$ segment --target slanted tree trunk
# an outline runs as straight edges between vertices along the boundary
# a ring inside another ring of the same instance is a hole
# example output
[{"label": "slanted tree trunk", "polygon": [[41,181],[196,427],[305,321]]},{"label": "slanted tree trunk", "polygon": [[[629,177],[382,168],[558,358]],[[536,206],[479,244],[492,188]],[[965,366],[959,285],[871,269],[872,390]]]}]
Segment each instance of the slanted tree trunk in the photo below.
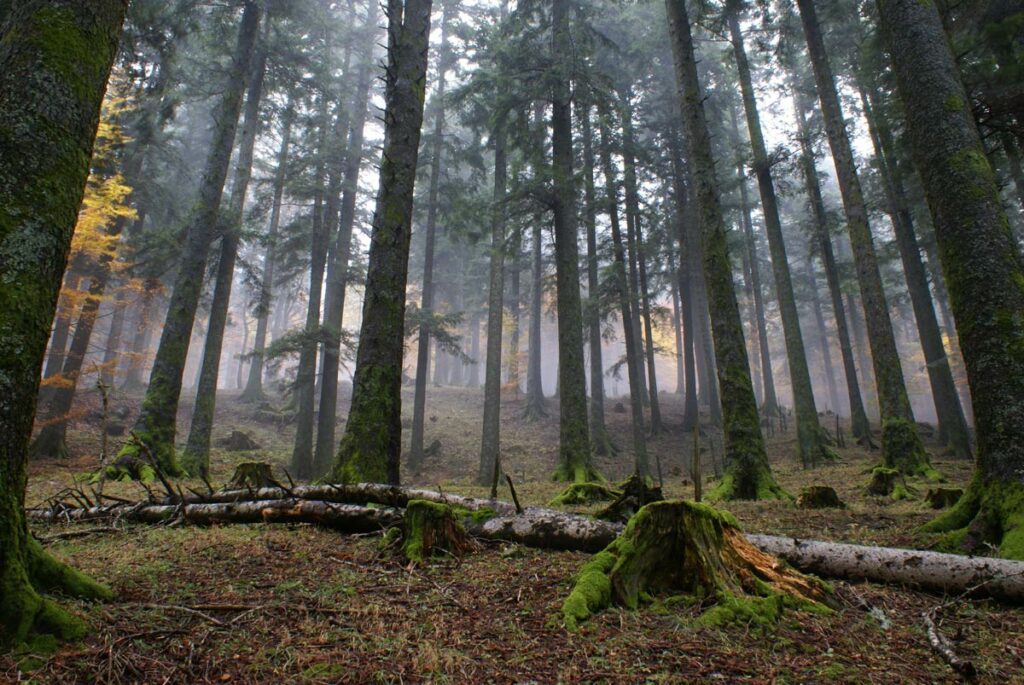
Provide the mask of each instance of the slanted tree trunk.
[{"label": "slanted tree trunk", "polygon": [[807,96],[797,82],[795,67],[791,63],[790,68],[798,132],[801,148],[800,162],[803,172],[806,190],[814,219],[815,235],[830,294],[837,336],[842,357],[851,417],[851,433],[856,440],[870,444],[871,432],[860,389],[841,287],[829,230],[828,221],[816,166],[809,127],[806,117],[811,108]]},{"label": "slanted tree trunk", "polygon": [[[227,226],[222,237],[214,290],[198,386],[186,448],[182,456],[182,467],[190,474],[206,477],[209,471],[209,454],[223,341],[227,320],[248,187],[251,177],[267,59],[267,47],[263,42],[259,48],[249,79],[243,122],[233,185],[228,204]],[[267,33],[268,21],[264,29],[264,42]]]},{"label": "slanted tree trunk", "polygon": [[[342,194],[337,235],[327,267],[323,326],[332,337],[323,345],[320,400],[318,412],[316,444],[313,461],[313,475],[318,478],[330,470],[335,448],[335,432],[341,345],[341,335],[358,191],[358,181],[364,153],[364,135],[374,63],[373,58],[373,44],[367,40],[365,52],[361,55],[351,116],[351,121],[344,161]],[[376,3],[370,2],[367,6],[367,14],[364,29],[368,36],[376,31],[379,14]]]},{"label": "slanted tree trunk", "polygon": [[552,55],[555,59],[555,75],[552,97],[552,173],[554,189],[554,238],[555,248],[559,361],[558,366],[558,382],[560,409],[559,466],[554,476],[559,479],[578,482],[590,480],[596,475],[591,464],[584,358],[583,321],[579,272],[579,257],[573,162],[570,80],[573,48],[568,21],[568,4],[562,0],[552,0]]},{"label": "slanted tree trunk", "polygon": [[[448,34],[452,8],[450,2],[443,1],[441,24],[441,41],[438,53],[438,82],[434,100],[435,108],[434,115],[433,138],[431,148],[431,170],[429,178],[427,216],[424,243],[424,263],[420,311],[425,316],[432,316],[434,312],[434,259],[436,236],[440,176],[441,172],[446,109],[445,97],[446,75],[453,58],[448,39]],[[430,364],[430,333],[428,321],[424,321],[419,328],[417,347],[417,358],[409,463],[410,469],[417,470],[422,466],[424,458],[424,429],[427,381]]]},{"label": "slanted tree trunk", "polygon": [[998,544],[1001,556],[1024,560],[1024,324],[1019,313],[1024,310],[1024,264],[1012,237],[990,164],[987,159],[954,58],[935,7],[910,0],[880,0],[878,4],[905,114],[911,149],[928,199],[972,393],[977,431],[977,470],[970,486],[956,507],[930,525],[933,530],[961,530],[953,539],[967,547],[980,547],[983,542]]},{"label": "slanted tree trunk", "polygon": [[643,477],[649,474],[649,463],[646,446],[646,433],[643,406],[643,392],[640,382],[642,363],[637,339],[631,327],[633,301],[630,295],[626,266],[626,257],[621,232],[618,210],[619,200],[617,179],[611,156],[607,114],[603,111],[599,124],[601,164],[606,185],[606,205],[611,227],[613,254],[613,274],[615,290],[618,296],[620,319],[622,324],[626,353],[627,376],[629,384],[635,473]]},{"label": "slanted tree trunk", "polygon": [[263,388],[264,362],[263,356],[267,343],[268,328],[273,294],[276,262],[276,244],[281,217],[281,212],[295,113],[293,104],[290,99],[281,116],[282,132],[273,184],[273,195],[271,213],[267,235],[267,244],[265,249],[259,299],[255,312],[257,320],[252,355],[246,386],[239,398],[241,402],[260,403],[266,400]]},{"label": "slanted tree trunk", "polygon": [[[504,264],[506,235],[507,139],[507,110],[497,111],[491,136],[494,147],[494,169],[493,192],[491,203],[491,236],[488,295],[487,338],[480,462],[477,480],[479,484],[492,486],[492,495],[496,496],[500,465],[501,360],[504,304]],[[503,10],[507,7],[507,3],[503,3]]]},{"label": "slanted tree trunk", "polygon": [[709,291],[718,376],[720,384],[725,448],[725,475],[714,496],[724,499],[753,499],[787,497],[772,476],[761,433],[757,405],[754,397],[738,305],[734,290],[723,217],[720,205],[710,136],[706,122],[687,10],[683,0],[666,0],[669,30],[686,139],[692,164],[695,193],[699,209],[705,280]]},{"label": "slanted tree trunk", "polygon": [[399,483],[401,443],[401,392],[405,307],[414,187],[423,115],[423,94],[426,83],[427,56],[432,0],[388,0],[388,63],[385,81],[385,131],[376,209],[374,215],[361,327],[349,417],[331,476],[341,482],[368,481]]},{"label": "slanted tree trunk", "polygon": [[740,29],[737,0],[731,0],[727,6],[727,19],[740,81],[750,141],[753,153],[753,170],[757,179],[770,252],[776,292],[783,329],[797,424],[797,454],[805,468],[833,459],[836,455],[828,448],[826,435],[820,426],[792,282],[776,194],[753,87],[751,71]]},{"label": "slanted tree trunk", "polygon": [[0,445],[0,649],[16,646],[31,633],[49,633],[68,640],[84,638],[87,626],[40,593],[55,593],[88,599],[111,599],[111,591],[52,557],[29,535],[24,512],[27,455],[45,351],[88,173],[101,106],[127,5],[123,0],[50,0],[13,5],[0,25],[0,264],[4,264],[0,303],[0,431],[5,436]]},{"label": "slanted tree trunk", "polygon": [[972,456],[967,425],[959,400],[935,311],[915,232],[913,219],[906,196],[901,168],[894,154],[894,142],[884,113],[879,110],[878,92],[866,92],[863,84],[859,84],[860,94],[884,189],[914,313],[917,330],[924,356],[939,425],[940,438],[958,458],[968,459]]},{"label": "slanted tree trunk", "polygon": [[873,243],[867,212],[832,72],[813,0],[797,0],[842,197],[857,271],[859,289],[864,310],[882,421],[882,457],[885,466],[897,468],[904,474],[938,475],[931,466],[918,434],[904,380]]},{"label": "slanted tree trunk", "polygon": [[223,189],[234,143],[242,101],[256,41],[261,11],[257,3],[247,0],[239,27],[236,46],[224,89],[214,115],[215,128],[196,204],[190,216],[181,260],[146,394],[134,430],[135,438],[122,447],[120,457],[134,457],[147,450],[169,476],[181,473],[175,454],[176,415],[182,387],[182,378],[199,300],[211,239],[217,226]]},{"label": "slanted tree trunk", "polygon": [[581,123],[584,170],[583,168],[586,237],[587,245],[587,285],[588,299],[585,313],[587,321],[590,373],[590,422],[591,444],[596,455],[610,455],[615,453],[615,448],[608,434],[604,417],[605,403],[604,370],[602,344],[599,267],[597,251],[596,223],[597,203],[594,177],[595,159],[591,119],[591,106],[577,100],[577,112]]}]

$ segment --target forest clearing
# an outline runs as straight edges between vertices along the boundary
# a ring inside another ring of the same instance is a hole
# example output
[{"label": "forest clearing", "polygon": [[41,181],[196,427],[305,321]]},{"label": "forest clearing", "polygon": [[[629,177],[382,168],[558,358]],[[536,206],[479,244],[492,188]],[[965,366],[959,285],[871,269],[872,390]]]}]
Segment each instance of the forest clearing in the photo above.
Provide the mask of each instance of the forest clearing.
[{"label": "forest clearing", "polygon": [[1024,0],[0,0],[0,680],[16,683],[835,683],[1024,682]]}]

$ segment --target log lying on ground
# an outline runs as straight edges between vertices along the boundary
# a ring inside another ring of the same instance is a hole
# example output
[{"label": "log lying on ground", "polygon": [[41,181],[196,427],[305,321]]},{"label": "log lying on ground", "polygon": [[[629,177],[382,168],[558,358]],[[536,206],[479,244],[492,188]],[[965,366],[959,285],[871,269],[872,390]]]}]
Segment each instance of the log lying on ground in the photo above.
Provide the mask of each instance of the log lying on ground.
[{"label": "log lying on ground", "polygon": [[[368,532],[400,524],[403,515],[401,510],[411,498],[442,502],[484,515],[462,521],[470,534],[481,539],[509,541],[532,547],[566,551],[600,552],[624,529],[622,525],[579,515],[540,508],[528,508],[519,516],[511,503],[446,495],[436,492],[366,484],[350,486],[297,486],[289,492],[277,488],[215,493],[210,497],[226,501],[172,503],[133,503],[85,508],[59,506],[26,511],[30,520],[41,522],[116,520],[144,523],[162,523],[179,518],[195,524],[274,522],[302,522],[319,524],[346,532]],[[780,557],[799,570],[826,577],[901,585],[954,594],[973,589],[973,595],[1017,602],[1024,602],[1024,562],[909,550],[802,540],[784,537],[747,534],[748,540],[764,551]],[[335,501],[305,499],[321,493]],[[345,504],[340,498],[350,495],[357,501]],[[385,504],[381,507],[357,506],[364,503]]]}]

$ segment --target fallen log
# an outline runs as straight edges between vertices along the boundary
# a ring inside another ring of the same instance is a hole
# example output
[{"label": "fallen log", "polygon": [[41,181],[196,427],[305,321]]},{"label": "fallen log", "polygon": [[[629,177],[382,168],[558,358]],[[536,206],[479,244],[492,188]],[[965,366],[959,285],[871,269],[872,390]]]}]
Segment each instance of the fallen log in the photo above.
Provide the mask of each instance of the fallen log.
[{"label": "fallen log", "polygon": [[[461,507],[477,514],[463,517],[467,531],[477,538],[513,542],[527,546],[564,551],[598,552],[608,546],[623,529],[622,525],[585,516],[540,508],[527,508],[517,515],[513,504],[426,491],[363,484],[354,486],[298,486],[289,491],[278,488],[214,493],[211,498],[230,500],[169,503],[122,503],[84,508],[61,506],[26,511],[30,520],[41,522],[116,520],[144,523],[164,523],[177,519],[200,525],[219,523],[301,522],[318,524],[345,532],[370,532],[401,524],[402,510],[410,499],[422,499]],[[899,585],[950,594],[969,592],[975,596],[1017,602],[1024,602],[1024,562],[992,558],[806,540],[748,533],[749,541],[765,552],[780,557],[796,569],[824,577]],[[328,494],[336,501],[305,499],[320,493]],[[362,502],[346,503],[339,499],[348,495]],[[385,505],[369,507],[360,504]]]}]

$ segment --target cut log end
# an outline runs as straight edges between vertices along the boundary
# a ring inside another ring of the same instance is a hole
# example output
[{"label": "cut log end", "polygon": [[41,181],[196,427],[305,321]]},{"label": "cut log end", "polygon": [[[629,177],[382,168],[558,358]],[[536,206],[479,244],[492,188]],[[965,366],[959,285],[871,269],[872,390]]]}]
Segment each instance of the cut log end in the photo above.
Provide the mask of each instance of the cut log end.
[{"label": "cut log end", "polygon": [[742,618],[757,623],[774,622],[785,606],[828,612],[830,588],[819,580],[794,571],[778,559],[761,551],[748,542],[731,515],[708,506],[687,501],[662,501],[645,506],[632,518],[623,533],[585,565],[562,609],[565,626],[575,630],[579,622],[613,604],[634,608],[653,594],[683,594],[699,598],[715,598],[715,606],[699,619],[702,624],[715,625]]},{"label": "cut log end", "polygon": [[474,544],[456,515],[451,506],[424,500],[410,500],[407,506],[403,522],[403,539],[402,552],[410,562],[421,565],[438,553],[446,553],[459,558],[472,549]]}]

